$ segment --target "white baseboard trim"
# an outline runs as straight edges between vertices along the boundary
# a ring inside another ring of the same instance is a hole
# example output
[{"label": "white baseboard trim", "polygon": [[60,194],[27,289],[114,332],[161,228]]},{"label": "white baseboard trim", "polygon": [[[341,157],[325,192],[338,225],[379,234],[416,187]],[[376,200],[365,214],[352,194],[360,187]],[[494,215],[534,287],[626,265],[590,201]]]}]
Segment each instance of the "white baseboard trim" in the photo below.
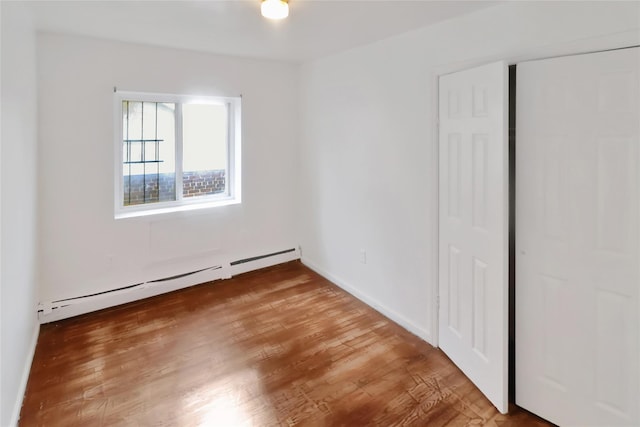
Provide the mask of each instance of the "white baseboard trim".
[{"label": "white baseboard trim", "polygon": [[40,324],[36,322],[32,334],[29,351],[24,364],[19,387],[10,423],[10,427],[17,427],[24,397],[35,352],[40,330]]},{"label": "white baseboard trim", "polygon": [[424,329],[418,326],[404,316],[389,308],[375,299],[358,290],[344,280],[319,267],[307,258],[303,257],[300,261],[307,267],[324,277],[344,290],[380,313],[392,321],[430,344],[432,343],[432,337],[430,333]]},{"label": "white baseboard trim", "polygon": [[39,308],[38,316],[40,323],[44,324],[111,307],[128,303],[204,283],[222,279],[227,279],[239,274],[272,266],[300,258],[299,249],[288,252],[268,255],[234,265],[227,263],[216,269],[210,269],[164,281],[148,282],[131,288],[111,291],[103,294],[84,297],[55,303],[41,304]]}]

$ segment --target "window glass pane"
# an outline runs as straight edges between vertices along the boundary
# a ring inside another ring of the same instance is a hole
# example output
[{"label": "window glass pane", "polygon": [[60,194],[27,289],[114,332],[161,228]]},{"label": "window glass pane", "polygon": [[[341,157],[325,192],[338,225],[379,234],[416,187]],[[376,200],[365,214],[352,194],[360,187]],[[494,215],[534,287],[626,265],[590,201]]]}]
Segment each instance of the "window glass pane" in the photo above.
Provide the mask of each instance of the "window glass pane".
[{"label": "window glass pane", "polygon": [[182,107],[183,115],[183,198],[202,196],[223,193],[227,193],[228,161],[228,114],[226,105],[194,104],[184,104]]},{"label": "window glass pane", "polygon": [[124,101],[122,106],[123,118],[123,206],[176,200],[175,179],[175,104],[150,102]]}]

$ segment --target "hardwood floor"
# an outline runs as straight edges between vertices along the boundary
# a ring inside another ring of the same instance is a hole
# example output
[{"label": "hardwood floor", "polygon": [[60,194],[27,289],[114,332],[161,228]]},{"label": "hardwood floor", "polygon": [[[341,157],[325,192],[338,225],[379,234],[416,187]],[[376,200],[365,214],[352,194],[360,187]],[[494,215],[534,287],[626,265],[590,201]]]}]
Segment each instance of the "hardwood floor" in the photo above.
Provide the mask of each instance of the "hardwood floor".
[{"label": "hardwood floor", "polygon": [[141,425],[148,426],[297,426],[391,426],[396,425],[437,426],[542,426],[548,424],[521,409],[509,417],[500,415],[467,378],[437,349],[414,336],[296,261],[222,281],[209,283],[122,306],[42,326],[19,425],[84,426]]}]

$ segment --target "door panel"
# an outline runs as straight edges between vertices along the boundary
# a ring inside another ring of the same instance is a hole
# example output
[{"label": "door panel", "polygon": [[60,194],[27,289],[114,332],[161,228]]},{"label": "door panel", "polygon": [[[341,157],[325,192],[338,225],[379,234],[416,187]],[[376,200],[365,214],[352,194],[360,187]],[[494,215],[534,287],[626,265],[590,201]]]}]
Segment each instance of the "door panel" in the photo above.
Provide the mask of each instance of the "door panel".
[{"label": "door panel", "polygon": [[640,48],[528,62],[517,66],[516,237],[516,400],[517,404],[557,424],[588,426],[640,425],[639,354],[638,347],[640,328],[638,297],[640,288],[639,168],[640,92]]},{"label": "door panel", "polygon": [[439,342],[442,349],[478,387],[501,412],[507,413],[507,348],[508,214],[507,81],[508,75],[506,63],[500,62],[440,77],[439,186],[439,293],[440,297],[439,320]]}]

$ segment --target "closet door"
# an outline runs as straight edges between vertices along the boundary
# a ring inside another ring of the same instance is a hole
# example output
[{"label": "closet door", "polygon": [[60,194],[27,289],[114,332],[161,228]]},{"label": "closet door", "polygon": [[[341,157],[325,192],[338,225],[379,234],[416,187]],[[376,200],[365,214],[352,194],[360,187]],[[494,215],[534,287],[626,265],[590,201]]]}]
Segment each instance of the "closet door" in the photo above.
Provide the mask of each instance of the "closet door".
[{"label": "closet door", "polygon": [[640,164],[639,134],[640,128],[640,49],[635,48],[522,63],[517,68],[516,233],[516,397],[517,404],[557,424],[565,426],[640,426],[639,406],[640,274],[639,180]]},{"label": "closet door", "polygon": [[508,71],[503,61],[440,77],[439,90],[439,291],[439,343],[441,348],[502,413],[507,413],[507,356],[508,182],[508,148],[507,141]]}]

